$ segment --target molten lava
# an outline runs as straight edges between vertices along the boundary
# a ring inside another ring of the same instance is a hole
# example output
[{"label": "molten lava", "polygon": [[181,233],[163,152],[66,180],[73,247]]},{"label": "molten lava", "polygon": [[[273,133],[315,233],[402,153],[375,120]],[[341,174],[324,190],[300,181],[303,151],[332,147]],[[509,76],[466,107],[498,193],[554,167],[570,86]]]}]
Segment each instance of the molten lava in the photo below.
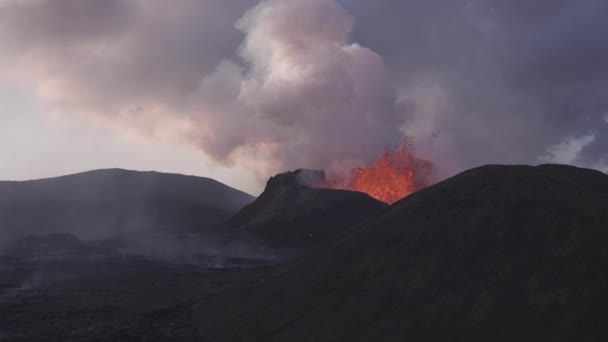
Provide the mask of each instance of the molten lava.
[{"label": "molten lava", "polygon": [[412,145],[406,141],[397,149],[387,146],[380,158],[365,168],[355,168],[351,170],[346,180],[333,180],[326,183],[324,187],[328,188],[341,189],[363,192],[381,201],[392,204],[399,200],[428,185],[426,180],[431,171],[432,167],[430,163],[418,160],[412,155]]}]

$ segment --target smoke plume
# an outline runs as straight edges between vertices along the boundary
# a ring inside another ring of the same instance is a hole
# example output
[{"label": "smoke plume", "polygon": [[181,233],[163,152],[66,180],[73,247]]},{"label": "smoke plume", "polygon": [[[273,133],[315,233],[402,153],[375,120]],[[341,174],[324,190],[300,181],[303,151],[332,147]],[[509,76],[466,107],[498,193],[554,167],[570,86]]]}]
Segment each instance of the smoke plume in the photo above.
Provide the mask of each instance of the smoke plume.
[{"label": "smoke plume", "polygon": [[398,142],[402,134],[399,129],[403,121],[387,69],[380,56],[368,49],[350,41],[349,35],[353,27],[353,18],[334,1],[320,0],[306,1],[284,0],[262,2],[237,22],[237,27],[246,34],[240,53],[244,68],[230,61],[224,61],[214,73],[201,82],[198,108],[214,106],[207,111],[214,114],[197,116],[200,136],[197,140],[203,149],[220,160],[228,160],[238,155],[241,160],[248,157],[242,153],[251,148],[266,154],[266,159],[275,163],[270,168],[283,168],[297,166],[323,168],[338,160],[364,160],[380,151],[384,144]]},{"label": "smoke plume", "polygon": [[[419,156],[433,161],[444,175],[485,163],[532,163],[555,160],[602,168],[608,158],[608,93],[608,28],[604,18],[608,5],[605,1],[447,0],[379,1],[349,0],[234,0],[184,0],[168,2],[157,0],[64,0],[6,0],[0,4],[0,79],[21,83],[32,90],[54,112],[63,115],[86,115],[130,134],[195,144],[206,154],[227,165],[245,164],[264,176],[277,171],[302,167],[320,169],[368,163],[380,154],[385,144],[397,144],[406,137],[415,139]],[[575,158],[554,157],[579,138]]]}]

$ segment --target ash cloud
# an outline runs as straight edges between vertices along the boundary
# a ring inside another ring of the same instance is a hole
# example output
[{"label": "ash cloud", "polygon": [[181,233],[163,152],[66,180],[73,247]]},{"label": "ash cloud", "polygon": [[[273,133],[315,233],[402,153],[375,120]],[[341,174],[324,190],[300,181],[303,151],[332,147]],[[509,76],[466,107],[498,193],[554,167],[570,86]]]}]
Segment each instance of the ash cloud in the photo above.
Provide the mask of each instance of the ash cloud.
[{"label": "ash cloud", "polygon": [[378,54],[350,40],[350,33],[353,27],[353,18],[335,2],[324,0],[302,1],[296,0],[264,1],[244,15],[237,23],[237,28],[245,33],[245,38],[240,51],[242,66],[230,61],[224,61],[218,69],[200,84],[199,109],[219,101],[210,111],[215,114],[196,117],[202,127],[208,128],[196,139],[203,149],[218,159],[248,159],[242,149],[252,147],[265,153],[271,164],[265,165],[258,160],[250,160],[264,169],[276,169],[304,166],[312,168],[324,168],[339,159],[366,159],[380,151],[385,144],[398,142],[403,135],[399,129],[403,121],[387,68]]},{"label": "ash cloud", "polygon": [[540,163],[574,140],[591,135],[574,158],[584,165],[604,165],[608,149],[608,124],[604,121],[608,110],[608,28],[602,15],[608,12],[606,1],[416,0],[412,1],[316,0],[238,0],[229,2],[217,0],[147,1],[138,0],[80,1],[7,0],[0,4],[0,75],[28,85],[55,111],[69,115],[90,115],[131,134],[194,143],[221,163],[249,165],[264,178],[276,171],[303,167],[323,169],[372,161],[386,144],[396,144],[406,137],[416,138],[418,155],[436,163],[444,176],[483,163]]},{"label": "ash cloud", "polygon": [[458,169],[486,163],[533,163],[543,159],[555,146],[568,143],[572,138],[594,134],[594,139],[582,148],[579,158],[589,166],[606,157],[608,126],[602,121],[608,102],[606,83],[608,30],[602,16],[608,9],[608,3],[600,1],[452,1],[442,0],[401,2],[382,0],[374,2],[348,1],[347,7],[356,17],[354,37],[384,57],[392,72],[400,96],[411,105],[406,131],[424,141],[431,132],[439,133],[439,138],[428,146],[439,162],[447,162],[447,167]]}]

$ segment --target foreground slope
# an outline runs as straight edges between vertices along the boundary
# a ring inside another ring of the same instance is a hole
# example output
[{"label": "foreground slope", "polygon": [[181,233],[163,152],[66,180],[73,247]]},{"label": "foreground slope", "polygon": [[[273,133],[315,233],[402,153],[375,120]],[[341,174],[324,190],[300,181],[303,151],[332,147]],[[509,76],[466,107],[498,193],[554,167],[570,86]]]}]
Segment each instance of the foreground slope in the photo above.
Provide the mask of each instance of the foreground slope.
[{"label": "foreground slope", "polygon": [[207,178],[150,172],[139,172],[115,169],[93,171],[61,177],[21,182],[0,182],[0,221],[2,225],[0,233],[0,240],[11,239],[31,234],[64,233],[71,233],[84,238],[95,238],[144,230],[158,230],[174,232],[195,231],[205,226],[225,220],[254,199],[249,195]]},{"label": "foreground slope", "polygon": [[564,166],[547,165],[538,167],[522,166],[488,166],[474,169],[412,195],[396,204],[378,219],[351,230],[330,244],[325,244],[252,284],[217,300],[214,307],[198,309],[197,318],[202,333],[216,341],[520,341],[596,341],[608,339],[608,271],[608,177],[601,172]]},{"label": "foreground slope", "polygon": [[386,209],[387,205],[374,199],[368,195],[358,192],[328,189],[314,189],[305,185],[307,178],[315,177],[324,178],[322,171],[302,170],[295,171],[283,173],[270,178],[263,193],[252,203],[243,208],[240,212],[229,220],[224,228],[228,232],[240,234],[246,234],[262,241],[262,243],[272,248],[307,248],[326,240],[350,227],[377,215]]}]

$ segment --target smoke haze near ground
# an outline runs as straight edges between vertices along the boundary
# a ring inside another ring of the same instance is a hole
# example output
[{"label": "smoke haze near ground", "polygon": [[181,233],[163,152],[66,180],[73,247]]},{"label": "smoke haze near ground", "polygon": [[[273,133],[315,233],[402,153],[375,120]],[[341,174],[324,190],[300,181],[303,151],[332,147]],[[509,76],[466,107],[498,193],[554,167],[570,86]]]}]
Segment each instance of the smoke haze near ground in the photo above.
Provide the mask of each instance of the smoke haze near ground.
[{"label": "smoke haze near ground", "polygon": [[603,1],[513,1],[433,0],[395,1],[331,0],[203,1],[183,0],[175,2],[131,0],[93,1],[6,0],[0,3],[0,78],[29,87],[52,113],[84,116],[136,136],[195,144],[206,154],[226,165],[244,164],[264,178],[283,169],[325,168],[371,162],[386,144],[396,144],[406,137],[416,139],[418,155],[437,164],[441,177],[472,166],[487,163],[528,163],[559,161],[606,170],[608,145],[608,87],[608,31],[604,18],[608,5]]}]

